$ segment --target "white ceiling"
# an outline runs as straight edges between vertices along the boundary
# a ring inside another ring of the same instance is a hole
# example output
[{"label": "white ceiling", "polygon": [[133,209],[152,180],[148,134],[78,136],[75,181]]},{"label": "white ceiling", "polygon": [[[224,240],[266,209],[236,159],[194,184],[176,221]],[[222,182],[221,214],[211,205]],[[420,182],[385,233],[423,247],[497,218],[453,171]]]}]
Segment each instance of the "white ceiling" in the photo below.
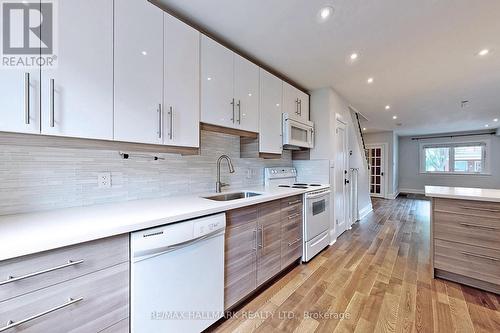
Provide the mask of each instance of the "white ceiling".
[{"label": "white ceiling", "polygon": [[[500,118],[500,0],[416,0],[412,1],[390,0],[176,0],[159,0],[163,6],[169,8],[213,34],[230,43],[309,89],[331,86],[346,98],[353,106],[370,120],[365,126],[370,130],[395,130],[408,135],[481,129],[488,123],[495,128],[499,123],[493,123],[492,118]],[[321,24],[317,22],[317,13],[324,5],[332,5],[336,10],[331,19]],[[346,60],[354,50],[360,54],[359,60],[352,65]],[[475,54],[483,48],[490,48],[493,53],[481,58]],[[470,100],[470,105],[464,109],[460,107],[460,100]],[[375,77],[372,86],[366,83],[367,77]],[[391,104],[391,110],[384,111],[385,104]],[[396,121],[391,118],[395,114],[399,115]]]}]

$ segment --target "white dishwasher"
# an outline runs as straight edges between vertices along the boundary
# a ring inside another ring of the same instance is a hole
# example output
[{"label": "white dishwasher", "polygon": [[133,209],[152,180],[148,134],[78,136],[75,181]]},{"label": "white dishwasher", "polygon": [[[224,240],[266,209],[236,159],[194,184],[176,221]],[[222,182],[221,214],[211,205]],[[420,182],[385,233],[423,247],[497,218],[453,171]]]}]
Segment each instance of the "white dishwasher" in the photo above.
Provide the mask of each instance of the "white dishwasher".
[{"label": "white dishwasher", "polygon": [[191,220],[131,233],[131,333],[167,332],[201,332],[223,316],[224,306],[224,253],[225,213]]}]

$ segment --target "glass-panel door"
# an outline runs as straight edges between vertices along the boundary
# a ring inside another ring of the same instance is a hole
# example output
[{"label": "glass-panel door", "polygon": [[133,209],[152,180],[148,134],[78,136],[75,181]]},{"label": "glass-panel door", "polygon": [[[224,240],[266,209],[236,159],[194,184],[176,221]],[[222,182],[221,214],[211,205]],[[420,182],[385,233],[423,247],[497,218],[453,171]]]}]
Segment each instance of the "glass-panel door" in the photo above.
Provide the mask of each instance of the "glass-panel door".
[{"label": "glass-panel door", "polygon": [[385,190],[384,186],[385,182],[384,177],[384,159],[385,161],[384,146],[372,146],[367,149],[368,151],[368,159],[370,172],[369,173],[370,177],[369,181],[370,185],[370,193],[372,196],[376,196],[385,197]]}]

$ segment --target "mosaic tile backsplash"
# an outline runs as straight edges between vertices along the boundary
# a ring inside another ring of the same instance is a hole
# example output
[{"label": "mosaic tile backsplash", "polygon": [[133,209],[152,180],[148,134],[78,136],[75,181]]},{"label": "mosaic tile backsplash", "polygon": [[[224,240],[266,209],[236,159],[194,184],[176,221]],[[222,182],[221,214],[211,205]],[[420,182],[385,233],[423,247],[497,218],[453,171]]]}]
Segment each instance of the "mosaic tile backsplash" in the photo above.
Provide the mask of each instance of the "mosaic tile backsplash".
[{"label": "mosaic tile backsplash", "polygon": [[[214,191],[216,176],[216,159],[222,154],[227,154],[232,158],[235,169],[235,174],[229,174],[225,160],[222,164],[222,181],[231,184],[228,189],[249,187],[263,184],[263,168],[273,166],[292,166],[291,152],[285,152],[280,160],[267,160],[255,158],[240,158],[240,137],[223,134],[201,131],[201,153],[197,156],[182,156],[170,154],[158,154],[166,159],[157,161],[135,158],[124,160],[117,151],[56,148],[8,145],[2,145],[0,139],[0,215],[30,212],[35,211],[159,197],[164,197],[194,193]],[[98,188],[96,175],[101,172],[110,172],[112,176],[112,187],[108,189]]]}]

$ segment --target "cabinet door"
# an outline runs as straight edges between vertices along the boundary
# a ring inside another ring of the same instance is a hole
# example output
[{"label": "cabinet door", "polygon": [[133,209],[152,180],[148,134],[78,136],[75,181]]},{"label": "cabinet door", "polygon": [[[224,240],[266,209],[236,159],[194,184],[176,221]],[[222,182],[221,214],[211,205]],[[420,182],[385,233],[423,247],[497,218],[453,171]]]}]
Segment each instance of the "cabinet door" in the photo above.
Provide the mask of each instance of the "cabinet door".
[{"label": "cabinet door", "polygon": [[279,273],[281,269],[281,203],[279,199],[268,203],[261,204],[259,207],[259,216],[257,234],[258,243],[257,262],[257,285],[260,285]]},{"label": "cabinet door", "polygon": [[0,131],[26,133],[40,133],[39,107],[40,93],[40,72],[39,68],[25,69],[0,69]]},{"label": "cabinet door", "polygon": [[202,35],[201,38],[201,121],[205,123],[227,127],[235,127],[235,115],[236,107],[233,96],[233,74],[234,70],[233,66],[234,58],[232,51],[219,44],[206,36]]},{"label": "cabinet door", "polygon": [[243,130],[255,132],[258,132],[259,118],[259,67],[246,59],[234,53],[234,96],[236,104],[236,112],[235,119],[236,127]]},{"label": "cabinet door", "polygon": [[259,138],[259,152],[263,153],[267,153],[282,154],[282,81],[273,75],[262,69],[260,71],[260,109]]},{"label": "cabinet door", "polygon": [[115,13],[114,64],[115,68],[114,103],[114,140],[134,142],[159,144],[163,143],[163,69],[163,11],[147,1],[137,0],[121,0],[115,2]]},{"label": "cabinet door", "polygon": [[234,305],[256,289],[256,276],[257,272],[256,261],[257,235],[258,205],[248,207],[233,210],[226,213],[225,256],[225,291],[224,296],[225,300],[224,308],[227,309]]},{"label": "cabinet door", "polygon": [[41,133],[45,134],[98,139],[113,139],[113,0],[74,0],[72,1],[59,1],[57,13],[58,17],[58,36],[57,63],[55,68],[42,67],[41,78],[42,93],[41,98]]},{"label": "cabinet door", "polygon": [[297,89],[286,82],[283,82],[283,112],[288,113],[291,118],[299,120],[300,119],[299,112],[299,93],[298,89]]},{"label": "cabinet door", "polygon": [[200,35],[198,31],[166,13],[164,17],[165,34],[164,75],[164,103],[165,107],[164,136],[164,143],[177,146],[199,147],[199,76],[199,53]]},{"label": "cabinet door", "polygon": [[309,121],[309,95],[301,91],[298,91],[299,109],[299,116],[300,120],[305,121]]}]

